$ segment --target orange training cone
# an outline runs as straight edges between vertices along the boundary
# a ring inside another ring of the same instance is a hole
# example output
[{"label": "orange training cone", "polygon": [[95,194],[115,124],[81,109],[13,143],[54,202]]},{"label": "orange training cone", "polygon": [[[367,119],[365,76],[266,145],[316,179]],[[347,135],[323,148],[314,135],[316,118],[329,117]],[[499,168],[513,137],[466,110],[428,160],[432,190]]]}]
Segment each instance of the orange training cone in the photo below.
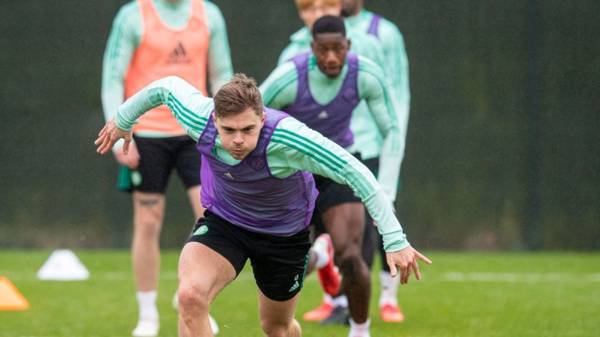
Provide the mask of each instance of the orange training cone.
[{"label": "orange training cone", "polygon": [[4,277],[0,277],[0,310],[11,311],[16,311],[25,310],[29,308],[29,303],[13,284],[8,279]]}]

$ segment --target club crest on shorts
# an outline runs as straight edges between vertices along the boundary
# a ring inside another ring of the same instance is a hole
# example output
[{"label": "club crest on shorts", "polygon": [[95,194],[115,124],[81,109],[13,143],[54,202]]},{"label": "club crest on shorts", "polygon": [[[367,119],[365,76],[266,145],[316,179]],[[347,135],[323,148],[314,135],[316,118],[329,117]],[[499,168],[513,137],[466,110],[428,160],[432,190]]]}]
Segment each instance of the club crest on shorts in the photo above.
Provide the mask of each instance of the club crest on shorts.
[{"label": "club crest on shorts", "polygon": [[208,227],[205,225],[203,225],[199,227],[194,231],[193,236],[202,235],[208,232]]}]

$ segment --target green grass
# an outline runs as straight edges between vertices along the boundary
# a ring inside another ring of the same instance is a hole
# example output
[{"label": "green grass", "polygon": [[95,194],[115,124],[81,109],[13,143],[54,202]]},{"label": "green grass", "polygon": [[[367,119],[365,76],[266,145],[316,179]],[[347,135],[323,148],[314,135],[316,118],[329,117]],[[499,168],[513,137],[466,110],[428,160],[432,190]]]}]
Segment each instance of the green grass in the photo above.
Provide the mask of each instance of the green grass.
[{"label": "green grass", "polygon": [[[434,265],[422,268],[425,278],[420,282],[411,281],[408,286],[401,286],[400,301],[408,320],[401,324],[386,324],[379,321],[376,304],[378,290],[377,275],[373,276],[374,293],[371,307],[372,337],[404,336],[493,337],[564,337],[575,336],[588,337],[600,335],[600,254],[552,253],[523,254],[511,253],[455,253],[433,252],[429,256],[434,260]],[[0,312],[0,337],[101,336],[130,336],[137,314],[128,251],[76,251],[78,255],[91,272],[91,280],[80,282],[53,282],[36,280],[36,272],[49,255],[49,251],[0,251],[0,275],[9,278],[30,301],[31,308],[23,312]],[[219,296],[212,311],[221,328],[220,337],[247,337],[262,336],[258,323],[256,292],[250,269],[246,268],[239,278]],[[178,252],[163,252],[159,299],[161,315],[161,336],[176,336],[176,314],[169,304],[176,287],[176,267]],[[320,303],[320,294],[314,274],[307,280],[299,305],[298,316]],[[347,329],[343,327],[322,327],[317,324],[301,322],[305,336],[346,337]]]}]

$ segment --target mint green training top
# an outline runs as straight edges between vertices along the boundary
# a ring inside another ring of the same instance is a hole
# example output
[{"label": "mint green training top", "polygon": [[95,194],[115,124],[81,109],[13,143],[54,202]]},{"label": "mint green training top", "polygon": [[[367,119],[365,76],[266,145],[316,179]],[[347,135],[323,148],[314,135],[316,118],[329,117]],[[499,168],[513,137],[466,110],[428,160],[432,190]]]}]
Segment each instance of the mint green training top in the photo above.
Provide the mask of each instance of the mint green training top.
[{"label": "mint green training top", "polygon": [[[104,114],[106,120],[110,119],[116,111],[117,107],[124,101],[124,79],[134,53],[141,41],[143,33],[143,22],[141,12],[137,1],[132,1],[121,8],[115,18],[113,23],[104,54],[103,65],[101,94]],[[204,1],[207,23],[210,33],[210,38],[207,63],[208,63],[208,82],[213,93],[222,85],[231,79],[233,72],[226,28],[224,19],[218,7],[210,1]],[[184,0],[174,3],[163,0],[153,0],[154,5],[162,21],[169,26],[175,29],[183,27],[187,24],[191,13],[192,0]],[[165,136],[154,132],[140,135],[151,137],[160,137]]]},{"label": "mint green training top", "polygon": [[[363,159],[370,159],[382,156],[383,139],[372,113],[368,111],[368,106],[363,101],[354,111],[351,120],[351,127],[354,137],[354,145],[348,150],[354,153],[360,153]],[[351,50],[357,54],[370,59],[378,65],[387,74],[393,70],[387,64],[382,44],[376,37],[367,34],[367,29],[362,30],[362,27],[355,27],[346,21],[347,35],[351,42]],[[282,52],[277,63],[280,65],[287,61],[292,57],[296,55],[310,50],[310,46],[312,39],[312,35],[310,31],[306,26],[299,30],[290,36],[290,43]],[[406,120],[405,115],[401,109],[395,108],[394,110],[400,123],[400,163],[404,155],[406,126],[402,121]],[[396,96],[391,88],[390,90],[390,98],[394,105],[398,105]],[[392,80],[386,75],[387,84],[391,86]]]},{"label": "mint green training top", "polygon": [[[397,26],[390,21],[382,17],[379,23],[378,32],[378,39],[383,47],[384,57],[384,61],[387,67],[386,74],[392,87],[393,94],[398,110],[398,115],[401,126],[401,136],[405,140],[409,118],[410,102],[409,65],[403,37]],[[346,18],[345,23],[352,29],[367,33],[374,13],[363,9],[357,15]]]},{"label": "mint green training top", "polygon": [[[383,142],[378,175],[379,182],[390,199],[395,201],[402,151],[399,125],[393,103],[389,95],[388,86],[383,72],[379,66],[370,60],[359,55],[357,80],[359,97],[366,105],[364,110],[370,114],[369,118],[375,121],[375,131],[383,135]],[[281,65],[274,70],[260,87],[264,105],[272,108],[281,110],[295,102],[297,94],[298,80],[298,74],[294,62],[290,61]],[[330,78],[321,72],[317,65],[315,56],[311,54],[308,64],[308,78],[311,94],[318,103],[325,105],[338,95],[348,71],[348,65],[344,65],[341,74],[335,78]],[[361,148],[353,145],[349,152],[361,152]],[[354,110],[362,108],[359,106]]]},{"label": "mint green training top", "polygon": [[[294,118],[290,117],[282,120],[277,126],[267,148],[267,162],[271,173],[274,177],[285,178],[299,171],[308,171],[331,179],[339,183],[348,185],[361,199],[372,217],[378,225],[378,231],[382,235],[385,250],[389,252],[403,249],[409,245],[401,226],[394,213],[392,203],[367,167],[342,148],[319,133],[309,128]],[[178,77],[172,76],[154,82],[130,98],[118,108],[115,123],[122,130],[130,130],[140,116],[147,111],[162,104],[166,104],[171,110],[177,120],[191,138],[197,141],[202,133],[214,109],[213,99],[206,97],[187,82]],[[220,139],[217,135],[214,152],[217,159],[229,165],[235,165],[240,162],[232,157],[223,147]]]}]

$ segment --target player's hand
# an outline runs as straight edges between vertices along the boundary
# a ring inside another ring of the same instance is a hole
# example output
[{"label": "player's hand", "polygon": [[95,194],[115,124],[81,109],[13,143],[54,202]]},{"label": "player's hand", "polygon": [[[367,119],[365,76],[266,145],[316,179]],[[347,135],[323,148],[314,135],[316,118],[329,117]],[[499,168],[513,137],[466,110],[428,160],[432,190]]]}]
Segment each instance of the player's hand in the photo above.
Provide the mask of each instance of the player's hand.
[{"label": "player's hand", "polygon": [[398,267],[400,270],[400,280],[402,284],[407,284],[412,270],[415,274],[416,279],[420,281],[421,276],[417,260],[421,260],[428,264],[432,264],[431,260],[410,246],[409,246],[401,250],[394,252],[390,252],[386,253],[386,259],[390,269],[390,273],[392,277],[396,277]]},{"label": "player's hand", "polygon": [[113,153],[117,162],[131,169],[135,169],[138,167],[140,158],[139,152],[135,143],[135,141],[132,141],[129,146],[128,153],[125,155],[123,147],[113,147]]},{"label": "player's hand", "polygon": [[106,124],[100,131],[97,138],[94,143],[94,144],[98,146],[96,151],[101,154],[105,154],[112,149],[114,145],[119,139],[123,138],[125,141],[123,147],[123,153],[126,155],[128,152],[129,148],[132,138],[132,131],[125,131],[118,128],[113,120],[109,120]]}]

